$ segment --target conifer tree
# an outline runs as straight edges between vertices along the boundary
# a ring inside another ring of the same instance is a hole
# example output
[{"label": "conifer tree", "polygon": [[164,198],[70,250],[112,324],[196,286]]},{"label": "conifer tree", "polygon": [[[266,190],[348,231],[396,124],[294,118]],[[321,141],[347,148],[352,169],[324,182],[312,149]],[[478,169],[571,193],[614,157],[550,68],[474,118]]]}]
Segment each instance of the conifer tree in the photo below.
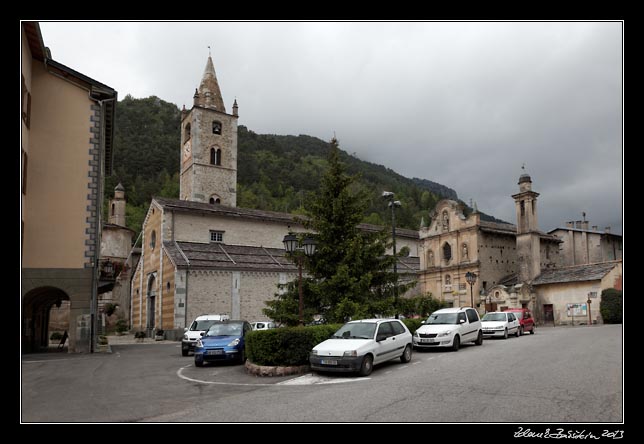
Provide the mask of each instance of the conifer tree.
[{"label": "conifer tree", "polygon": [[[309,202],[307,218],[299,220],[317,239],[317,249],[315,255],[303,261],[307,277],[303,285],[305,322],[309,322],[314,314],[320,314],[329,322],[342,322],[349,317],[353,318],[370,317],[377,314],[390,315],[394,313],[392,290],[394,275],[392,271],[394,258],[385,254],[388,240],[387,230],[375,232],[359,228],[365,210],[368,206],[368,196],[364,189],[355,186],[357,177],[348,175],[345,166],[340,161],[338,143],[335,138],[331,141],[328,159],[328,169],[322,179],[320,189]],[[283,286],[285,293],[275,295],[276,299],[268,302],[264,313],[274,320],[291,325],[298,324],[298,279]]]}]

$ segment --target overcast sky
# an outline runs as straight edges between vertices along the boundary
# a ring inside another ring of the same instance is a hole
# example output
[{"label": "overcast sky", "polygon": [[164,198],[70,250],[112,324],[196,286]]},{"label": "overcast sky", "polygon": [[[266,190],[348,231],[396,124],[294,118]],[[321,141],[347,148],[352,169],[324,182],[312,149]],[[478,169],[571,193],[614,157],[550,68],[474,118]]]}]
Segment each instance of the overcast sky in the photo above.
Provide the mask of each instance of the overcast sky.
[{"label": "overcast sky", "polygon": [[335,132],[343,149],[359,158],[387,166],[402,175],[430,179],[455,189],[462,200],[476,202],[480,210],[516,224],[512,194],[517,193],[522,164],[533,179],[533,190],[539,192],[539,226],[544,232],[586,215],[591,225],[611,226],[613,232],[623,232],[623,147],[622,134],[623,24],[619,22],[342,22],[227,22],[41,22],[43,38],[55,60],[116,89],[121,99],[129,94],[139,99],[153,95],[189,109],[207,60],[209,45],[227,111],[231,113],[235,97],[239,105],[239,123],[260,134],[307,134],[329,141]]}]

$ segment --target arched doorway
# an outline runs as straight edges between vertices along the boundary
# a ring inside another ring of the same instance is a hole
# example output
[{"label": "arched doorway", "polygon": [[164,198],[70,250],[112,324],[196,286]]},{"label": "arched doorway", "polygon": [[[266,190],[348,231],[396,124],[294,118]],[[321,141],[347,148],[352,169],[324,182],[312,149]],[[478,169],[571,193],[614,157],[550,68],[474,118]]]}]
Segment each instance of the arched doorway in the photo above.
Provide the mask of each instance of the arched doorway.
[{"label": "arched doorway", "polygon": [[[70,301],[69,296],[63,291],[55,287],[44,286],[36,288],[30,291],[24,296],[22,306],[22,349],[23,353],[43,351],[47,351],[49,344],[49,332],[50,312],[53,307],[61,307],[63,301]],[[69,325],[69,319],[66,324]]]}]

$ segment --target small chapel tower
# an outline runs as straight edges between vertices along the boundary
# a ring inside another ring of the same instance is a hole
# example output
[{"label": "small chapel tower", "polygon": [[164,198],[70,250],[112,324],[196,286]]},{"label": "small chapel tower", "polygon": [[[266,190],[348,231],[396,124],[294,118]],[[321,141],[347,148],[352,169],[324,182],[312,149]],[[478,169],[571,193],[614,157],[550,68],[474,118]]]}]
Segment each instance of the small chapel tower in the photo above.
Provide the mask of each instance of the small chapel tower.
[{"label": "small chapel tower", "polygon": [[534,278],[540,274],[540,234],[538,230],[537,207],[537,198],[540,194],[532,191],[532,184],[531,177],[525,173],[519,177],[519,193],[512,196],[515,201],[517,222],[517,234],[516,238],[517,250],[517,256],[519,264],[518,276],[520,282],[531,282]]},{"label": "small chapel tower", "polygon": [[111,224],[117,225],[122,227],[126,227],[125,218],[126,212],[125,189],[120,182],[115,188],[114,193],[114,198],[109,200],[109,215],[108,222]]},{"label": "small chapel tower", "polygon": [[236,99],[233,108],[233,114],[227,114],[217,79],[212,59],[209,55],[200,85],[195,91],[192,109],[188,111],[184,109],[181,114],[180,199],[236,207],[237,166],[237,131],[238,109]]}]

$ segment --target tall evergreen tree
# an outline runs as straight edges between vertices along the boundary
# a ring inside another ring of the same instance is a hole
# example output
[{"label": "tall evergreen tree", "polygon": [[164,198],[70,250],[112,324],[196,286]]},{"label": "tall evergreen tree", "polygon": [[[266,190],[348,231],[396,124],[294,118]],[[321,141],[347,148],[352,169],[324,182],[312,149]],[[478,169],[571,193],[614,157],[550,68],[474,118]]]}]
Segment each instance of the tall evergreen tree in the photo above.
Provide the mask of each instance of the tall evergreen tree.
[{"label": "tall evergreen tree", "polygon": [[[308,276],[303,286],[304,292],[305,322],[310,321],[313,314],[321,314],[328,322],[342,322],[348,317],[355,318],[394,313],[392,290],[394,281],[393,266],[394,257],[385,255],[388,236],[386,230],[379,232],[361,230],[358,226],[369,203],[369,198],[364,189],[355,186],[357,177],[348,175],[344,164],[340,161],[338,143],[335,138],[331,141],[328,159],[328,168],[321,181],[321,187],[308,204],[307,219],[301,219],[301,223],[315,234],[317,249],[315,255],[303,261]],[[289,324],[296,324],[298,317],[298,285],[296,280],[284,286],[285,293],[277,294],[275,300],[267,302],[268,307],[263,312],[271,318]]]}]

